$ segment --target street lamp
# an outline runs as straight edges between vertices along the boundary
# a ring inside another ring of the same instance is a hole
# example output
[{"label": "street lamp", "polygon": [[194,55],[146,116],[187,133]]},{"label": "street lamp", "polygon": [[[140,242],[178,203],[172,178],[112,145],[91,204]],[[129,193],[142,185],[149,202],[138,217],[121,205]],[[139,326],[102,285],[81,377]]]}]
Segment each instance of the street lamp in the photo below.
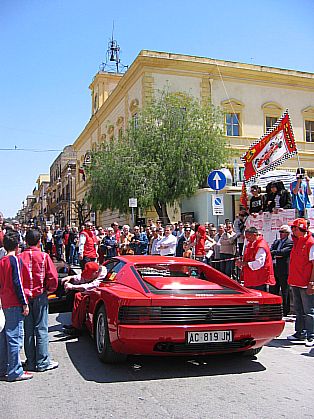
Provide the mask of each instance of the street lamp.
[{"label": "street lamp", "polygon": [[69,213],[68,222],[69,220],[69,225],[71,228],[71,201],[72,183],[72,171],[70,165],[67,170],[68,170],[67,177],[68,175],[68,182],[69,196],[68,194],[69,200],[68,205]]}]

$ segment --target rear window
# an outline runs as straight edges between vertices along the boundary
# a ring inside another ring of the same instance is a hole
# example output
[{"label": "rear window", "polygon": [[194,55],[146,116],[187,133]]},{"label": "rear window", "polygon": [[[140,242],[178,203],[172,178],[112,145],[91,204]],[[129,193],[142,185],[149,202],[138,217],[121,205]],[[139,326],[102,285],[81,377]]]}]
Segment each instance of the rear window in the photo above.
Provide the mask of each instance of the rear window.
[{"label": "rear window", "polygon": [[193,277],[203,279],[207,279],[205,273],[199,267],[184,265],[166,265],[160,264],[158,265],[152,265],[136,266],[137,271],[139,272],[141,276],[150,276],[157,277],[155,276],[164,277]]},{"label": "rear window", "polygon": [[238,294],[239,290],[227,286],[215,278],[215,271],[198,266],[175,264],[146,264],[144,265],[137,265],[136,269],[150,292],[157,294],[199,294],[200,292],[203,294]]}]

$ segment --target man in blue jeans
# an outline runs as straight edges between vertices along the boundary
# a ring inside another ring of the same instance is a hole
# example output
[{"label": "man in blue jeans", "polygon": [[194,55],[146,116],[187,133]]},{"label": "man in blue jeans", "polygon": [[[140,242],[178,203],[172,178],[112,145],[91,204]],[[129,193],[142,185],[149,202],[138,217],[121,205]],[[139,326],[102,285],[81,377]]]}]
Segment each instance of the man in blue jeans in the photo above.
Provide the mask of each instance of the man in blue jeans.
[{"label": "man in blue jeans", "polygon": [[38,230],[32,229],[27,232],[25,237],[27,248],[18,256],[19,260],[21,274],[23,281],[24,290],[29,302],[29,316],[26,317],[24,323],[25,334],[24,341],[24,348],[26,356],[26,365],[28,370],[42,372],[53,369],[58,367],[58,363],[51,360],[48,348],[49,341],[48,330],[48,293],[54,292],[58,285],[58,275],[55,267],[49,255],[41,251],[40,246],[40,234]]},{"label": "man in blue jeans", "polygon": [[33,378],[32,374],[23,370],[20,358],[20,350],[22,345],[23,335],[23,323],[24,317],[28,315],[29,309],[23,287],[18,267],[18,261],[16,256],[19,246],[19,235],[17,231],[8,231],[5,235],[3,240],[7,254],[0,262],[0,296],[5,317],[5,326],[0,335],[0,377],[6,378],[8,382],[27,380]]}]

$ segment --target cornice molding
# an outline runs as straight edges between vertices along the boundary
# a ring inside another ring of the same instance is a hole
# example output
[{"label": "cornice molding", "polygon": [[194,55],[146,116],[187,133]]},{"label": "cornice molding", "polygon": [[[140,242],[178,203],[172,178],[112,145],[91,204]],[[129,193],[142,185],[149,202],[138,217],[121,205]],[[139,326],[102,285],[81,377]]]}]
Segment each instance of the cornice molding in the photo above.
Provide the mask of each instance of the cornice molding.
[{"label": "cornice molding", "polygon": [[304,119],[314,119],[314,107],[310,106],[302,110],[302,114]]},{"label": "cornice molding", "polygon": [[224,110],[233,111],[242,111],[245,106],[242,102],[236,99],[232,98],[231,98],[229,99],[228,99],[221,101],[221,105]]}]

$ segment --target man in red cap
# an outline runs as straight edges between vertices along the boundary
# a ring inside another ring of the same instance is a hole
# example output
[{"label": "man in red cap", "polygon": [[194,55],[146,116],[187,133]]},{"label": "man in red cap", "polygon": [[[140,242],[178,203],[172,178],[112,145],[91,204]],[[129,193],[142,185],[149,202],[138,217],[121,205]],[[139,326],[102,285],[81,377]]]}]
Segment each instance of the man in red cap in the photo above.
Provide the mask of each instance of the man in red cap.
[{"label": "man in red cap", "polygon": [[307,287],[310,281],[314,283],[314,239],[312,235],[308,230],[307,220],[303,218],[297,218],[291,223],[292,237],[294,244],[291,252],[288,282],[292,289],[294,308],[296,314],[295,333],[286,338],[292,342],[304,342],[307,347],[314,347],[314,295],[307,295]]},{"label": "man in red cap", "polygon": [[269,247],[267,243],[259,233],[255,227],[251,227],[245,230],[245,237],[247,241],[244,252],[243,260],[236,261],[236,265],[242,269],[244,285],[246,287],[264,291],[267,291],[267,285],[274,285],[276,284],[274,275],[272,259]]},{"label": "man in red cap", "polygon": [[63,325],[64,333],[73,336],[79,336],[79,331],[82,327],[84,323],[86,314],[86,305],[88,301],[88,296],[87,291],[98,287],[106,275],[107,271],[105,267],[100,266],[95,262],[87,262],[83,271],[81,274],[66,277],[62,281],[66,292],[71,294],[73,303],[71,321],[71,325]]}]

